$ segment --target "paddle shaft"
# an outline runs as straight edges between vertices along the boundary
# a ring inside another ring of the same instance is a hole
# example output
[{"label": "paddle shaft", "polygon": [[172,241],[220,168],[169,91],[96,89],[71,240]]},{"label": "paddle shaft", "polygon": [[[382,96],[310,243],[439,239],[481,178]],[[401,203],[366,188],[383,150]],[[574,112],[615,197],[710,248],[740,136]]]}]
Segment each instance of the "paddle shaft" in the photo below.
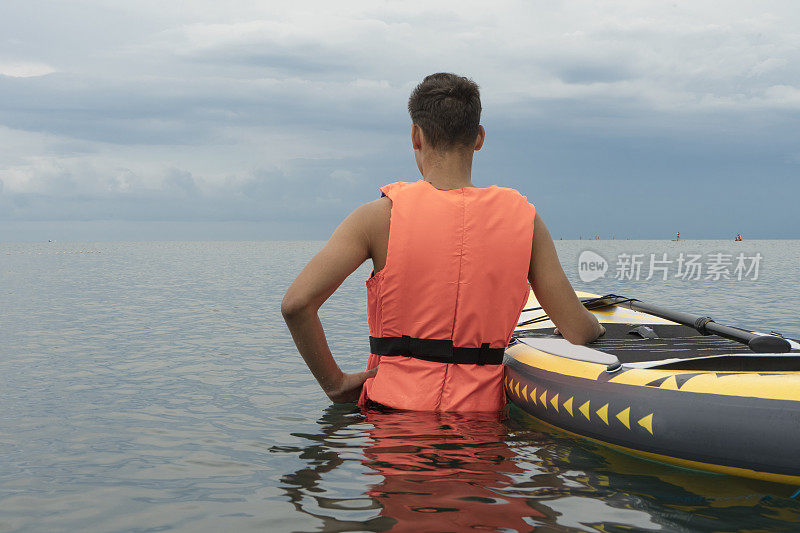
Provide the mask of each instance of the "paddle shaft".
[{"label": "paddle shaft", "polygon": [[771,335],[761,335],[742,329],[716,323],[711,318],[678,311],[669,310],[637,300],[614,296],[615,297],[603,298],[606,302],[633,310],[650,314],[668,320],[691,327],[703,334],[713,334],[748,345],[755,353],[785,353],[791,351],[791,344],[785,339]]}]

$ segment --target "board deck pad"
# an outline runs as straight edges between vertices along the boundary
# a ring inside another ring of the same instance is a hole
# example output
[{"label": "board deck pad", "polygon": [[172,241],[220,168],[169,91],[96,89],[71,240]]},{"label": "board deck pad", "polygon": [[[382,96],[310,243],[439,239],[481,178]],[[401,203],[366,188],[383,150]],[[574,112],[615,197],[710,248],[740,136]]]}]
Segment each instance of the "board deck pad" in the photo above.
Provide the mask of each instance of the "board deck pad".
[{"label": "board deck pad", "polygon": [[[696,329],[635,310],[614,305],[590,309],[606,329],[606,334],[585,347],[616,357],[621,365],[645,365],[650,367],[710,371],[800,371],[800,355],[796,341],[791,354],[756,354],[747,345],[715,335],[703,335]],[[520,319],[520,324],[512,336],[517,339],[556,339],[561,337],[552,334],[554,325],[544,313],[532,292]],[[595,294],[575,291],[580,298],[598,298]],[[634,330],[644,327],[643,334],[637,334]],[[542,343],[528,343],[533,346],[545,345]]]},{"label": "board deck pad", "polygon": [[[639,335],[629,333],[642,324],[605,323],[606,333],[595,341],[586,345],[587,347],[616,356],[622,364],[628,363],[660,360],[665,359],[684,359],[704,356],[753,353],[746,345],[717,336],[704,336],[692,328],[680,325],[654,324],[648,326],[657,334],[658,338],[643,338]],[[562,338],[552,334],[552,327],[548,331],[540,329],[519,331],[514,336],[518,338]]]}]

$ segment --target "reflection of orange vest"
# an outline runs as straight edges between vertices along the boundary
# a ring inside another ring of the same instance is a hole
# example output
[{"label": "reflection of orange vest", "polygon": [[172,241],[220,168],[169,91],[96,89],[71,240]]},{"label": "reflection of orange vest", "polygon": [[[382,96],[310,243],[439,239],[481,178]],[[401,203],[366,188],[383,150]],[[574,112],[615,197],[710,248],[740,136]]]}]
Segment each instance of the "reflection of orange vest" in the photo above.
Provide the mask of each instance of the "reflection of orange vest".
[{"label": "reflection of orange vest", "polygon": [[369,426],[369,443],[363,447],[364,466],[382,478],[368,489],[367,494],[381,506],[380,515],[396,522],[389,530],[396,533],[409,532],[490,530],[495,531],[530,531],[526,519],[534,518],[537,522],[546,517],[529,504],[530,494],[515,489],[515,484],[530,477],[517,463],[517,454],[506,444],[504,436],[509,430],[502,423],[500,413],[443,413],[399,411],[386,413],[375,410],[365,410],[365,420]]},{"label": "reflection of orange vest", "polygon": [[377,375],[365,383],[360,404],[368,399],[390,407],[414,410],[467,411],[497,411],[505,405],[501,359],[529,293],[528,276],[535,210],[522,195],[511,189],[497,187],[438,190],[425,180],[412,183],[396,183],[382,187],[381,192],[392,201],[386,266],[367,281],[368,298],[367,307],[372,350],[367,368],[380,364]]}]

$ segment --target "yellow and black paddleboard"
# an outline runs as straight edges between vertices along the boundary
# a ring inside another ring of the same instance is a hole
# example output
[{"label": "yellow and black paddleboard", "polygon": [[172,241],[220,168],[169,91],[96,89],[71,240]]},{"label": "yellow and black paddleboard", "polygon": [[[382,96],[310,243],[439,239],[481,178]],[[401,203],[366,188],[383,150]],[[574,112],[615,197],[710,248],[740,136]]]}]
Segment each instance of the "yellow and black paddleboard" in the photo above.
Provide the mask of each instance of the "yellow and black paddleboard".
[{"label": "yellow and black paddleboard", "polygon": [[[630,454],[683,467],[800,485],[800,342],[789,339],[790,353],[754,353],[747,345],[714,335],[703,335],[694,328],[617,305],[606,306],[592,311],[606,328],[606,335],[586,346],[577,346],[552,334],[554,326],[541,311],[532,293],[520,322],[505,356],[505,385],[510,401],[528,414],[552,426]],[[579,292],[581,299],[598,296]]]}]

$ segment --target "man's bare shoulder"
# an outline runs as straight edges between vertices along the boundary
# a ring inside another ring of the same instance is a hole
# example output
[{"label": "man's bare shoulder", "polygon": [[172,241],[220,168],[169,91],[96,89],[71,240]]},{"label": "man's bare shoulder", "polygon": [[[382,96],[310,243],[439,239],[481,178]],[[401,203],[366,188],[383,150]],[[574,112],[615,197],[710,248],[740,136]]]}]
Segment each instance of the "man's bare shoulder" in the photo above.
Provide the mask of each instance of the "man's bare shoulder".
[{"label": "man's bare shoulder", "polygon": [[363,204],[354,210],[349,217],[353,225],[365,238],[370,251],[370,255],[374,260],[376,255],[385,255],[385,249],[388,239],[391,207],[392,203],[390,199],[385,196],[376,200]]},{"label": "man's bare shoulder", "polygon": [[382,197],[380,198],[363,204],[353,211],[353,216],[362,224],[366,227],[370,227],[384,222],[388,225],[392,203],[388,197]]}]

